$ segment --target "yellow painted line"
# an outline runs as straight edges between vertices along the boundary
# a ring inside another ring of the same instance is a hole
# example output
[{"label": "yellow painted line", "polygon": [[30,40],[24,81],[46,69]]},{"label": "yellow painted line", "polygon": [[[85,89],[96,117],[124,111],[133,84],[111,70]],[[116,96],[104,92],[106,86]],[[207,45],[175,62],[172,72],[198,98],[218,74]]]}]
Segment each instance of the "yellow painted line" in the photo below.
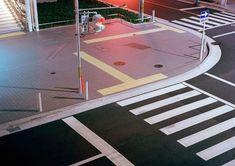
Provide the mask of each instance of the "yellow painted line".
[{"label": "yellow painted line", "polygon": [[119,80],[123,82],[135,81],[134,80],[134,79],[127,75],[114,68],[95,58],[85,52],[81,51],[81,58],[86,61],[95,66],[101,70],[105,72]]},{"label": "yellow painted line", "polygon": [[180,29],[169,26],[162,24],[158,23],[154,25],[159,26],[162,28],[166,28],[164,29],[168,30],[179,33],[184,33],[186,32]]},{"label": "yellow painted line", "polygon": [[157,28],[141,31],[128,33],[116,35],[104,37],[98,38],[87,40],[83,41],[88,44],[100,42],[105,41],[116,39],[131,37],[135,35],[142,35],[152,33],[158,32],[162,31],[167,30],[166,28],[162,26],[161,28]]},{"label": "yellow painted line", "polygon": [[135,87],[150,83],[161,80],[167,78],[167,76],[160,73],[158,74],[157,74],[149,76],[139,79],[131,81],[116,85],[111,87],[98,90],[98,92],[102,94],[103,95],[108,95],[119,92],[132,88],[136,88]]},{"label": "yellow painted line", "polygon": [[12,32],[14,33],[9,33],[1,35],[0,34],[0,39],[5,38],[17,36],[26,34],[24,33],[26,32]]}]

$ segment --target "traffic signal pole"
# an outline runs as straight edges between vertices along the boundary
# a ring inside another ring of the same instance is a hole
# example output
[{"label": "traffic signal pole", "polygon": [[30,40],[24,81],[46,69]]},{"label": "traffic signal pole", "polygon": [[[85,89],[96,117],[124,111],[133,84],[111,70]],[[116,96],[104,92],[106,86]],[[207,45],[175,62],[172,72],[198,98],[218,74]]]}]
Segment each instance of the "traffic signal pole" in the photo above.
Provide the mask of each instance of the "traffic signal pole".
[{"label": "traffic signal pole", "polygon": [[74,4],[75,8],[76,20],[76,35],[75,33],[76,39],[76,45],[77,57],[76,55],[77,59],[77,66],[78,82],[78,91],[81,95],[82,93],[82,89],[81,84],[82,86],[82,81],[81,77],[82,75],[81,64],[80,49],[80,36],[79,21],[79,1],[77,0],[75,0]]}]

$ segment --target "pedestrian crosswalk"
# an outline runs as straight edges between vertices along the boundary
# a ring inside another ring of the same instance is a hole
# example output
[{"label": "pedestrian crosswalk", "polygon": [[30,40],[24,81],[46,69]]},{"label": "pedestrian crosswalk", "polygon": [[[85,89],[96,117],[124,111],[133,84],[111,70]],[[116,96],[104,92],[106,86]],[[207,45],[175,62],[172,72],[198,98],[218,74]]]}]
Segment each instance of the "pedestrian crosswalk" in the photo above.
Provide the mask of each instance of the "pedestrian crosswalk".
[{"label": "pedestrian crosswalk", "polygon": [[[208,29],[214,28],[216,27],[230,24],[235,23],[235,14],[227,12],[218,12],[210,14],[209,15],[207,22],[206,20],[205,28]],[[172,22],[181,26],[195,30],[200,31],[203,29],[203,25],[200,21],[199,14],[198,17],[194,16],[189,17],[187,18],[183,18],[179,20],[173,20]]]},{"label": "pedestrian crosswalk", "polygon": [[[205,144],[201,150],[196,152],[196,155],[206,161],[218,157],[235,149],[235,133],[232,128],[235,128],[235,113],[233,114],[235,110],[235,106],[234,104],[224,100],[184,82],[161,89],[120,101],[116,103],[123,107],[128,107],[129,112],[137,116],[150,125],[154,125],[163,133],[169,136],[179,132],[183,137],[175,140],[186,148],[193,146],[199,146],[203,141],[207,141],[218,135],[222,135],[226,133],[226,131],[232,132],[232,134],[229,138],[220,136],[223,138],[216,143],[205,148]],[[223,164],[225,165],[230,165],[234,163],[235,157],[233,160]],[[216,118],[220,118],[222,117],[223,121],[217,121]],[[194,128],[193,133],[188,131],[193,127]],[[155,124],[161,123],[162,125],[157,125]],[[200,147],[196,148],[200,149]]]}]

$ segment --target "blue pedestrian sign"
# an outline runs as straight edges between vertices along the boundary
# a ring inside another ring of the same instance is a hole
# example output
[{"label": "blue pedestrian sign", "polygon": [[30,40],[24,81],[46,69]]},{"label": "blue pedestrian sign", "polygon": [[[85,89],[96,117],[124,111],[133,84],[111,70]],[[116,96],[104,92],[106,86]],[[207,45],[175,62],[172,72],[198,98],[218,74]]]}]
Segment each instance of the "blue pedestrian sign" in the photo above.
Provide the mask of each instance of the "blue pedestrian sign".
[{"label": "blue pedestrian sign", "polygon": [[203,21],[207,21],[209,16],[209,10],[204,10],[206,11],[202,11],[200,14],[200,20]]}]

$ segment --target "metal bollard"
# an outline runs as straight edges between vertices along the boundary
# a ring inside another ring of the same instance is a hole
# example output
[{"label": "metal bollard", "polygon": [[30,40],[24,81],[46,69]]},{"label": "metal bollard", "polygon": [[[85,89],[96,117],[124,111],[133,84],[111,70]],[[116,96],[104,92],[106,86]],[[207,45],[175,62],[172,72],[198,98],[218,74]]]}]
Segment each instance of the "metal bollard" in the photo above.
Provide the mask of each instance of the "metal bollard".
[{"label": "metal bollard", "polygon": [[88,81],[86,81],[85,88],[85,98],[87,101],[89,97],[88,94]]},{"label": "metal bollard", "polygon": [[156,21],[155,20],[155,10],[153,10],[152,13],[152,22]]},{"label": "metal bollard", "polygon": [[38,93],[38,97],[39,111],[42,112],[43,110],[42,103],[42,99],[41,92]]}]

